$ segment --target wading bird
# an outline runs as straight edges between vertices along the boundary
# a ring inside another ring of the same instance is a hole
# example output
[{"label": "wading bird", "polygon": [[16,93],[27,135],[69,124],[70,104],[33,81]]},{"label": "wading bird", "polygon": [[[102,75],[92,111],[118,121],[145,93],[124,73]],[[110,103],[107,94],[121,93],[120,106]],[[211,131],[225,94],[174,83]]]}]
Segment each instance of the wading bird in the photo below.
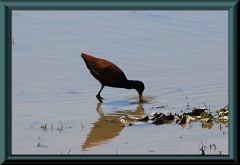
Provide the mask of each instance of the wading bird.
[{"label": "wading bird", "polygon": [[101,103],[103,98],[102,98],[100,94],[104,87],[106,86],[118,88],[133,89],[134,89],[138,92],[139,96],[139,101],[142,102],[142,94],[145,88],[143,82],[136,80],[128,80],[125,75],[123,71],[117,66],[111,62],[104,59],[98,58],[95,57],[84,53],[81,53],[81,57],[82,57],[87,67],[94,78],[98,80],[101,84],[100,90],[98,92],[96,96],[96,97]]}]

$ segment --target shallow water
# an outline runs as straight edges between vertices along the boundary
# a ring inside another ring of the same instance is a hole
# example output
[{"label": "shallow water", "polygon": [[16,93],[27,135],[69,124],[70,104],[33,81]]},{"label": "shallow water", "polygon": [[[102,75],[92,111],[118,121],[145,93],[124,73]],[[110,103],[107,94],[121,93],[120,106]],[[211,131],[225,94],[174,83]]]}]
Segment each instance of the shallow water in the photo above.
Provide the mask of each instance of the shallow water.
[{"label": "shallow water", "polygon": [[[206,149],[206,154],[216,154],[220,151],[228,153],[228,128],[224,126],[221,132],[217,123],[207,128],[199,122],[192,122],[189,127],[181,127],[174,122],[157,126],[148,122],[137,122],[130,126],[120,122],[118,118],[125,114],[141,117],[154,111],[166,113],[170,110],[173,114],[182,111],[187,112],[193,107],[204,107],[204,102],[212,112],[221,108],[228,104],[228,11],[13,11],[12,20],[12,36],[15,42],[12,48],[12,154],[69,154],[110,154],[198,154],[201,141],[207,145],[214,143],[217,147],[216,151]],[[92,77],[80,55],[82,52],[111,61],[120,67],[125,73],[128,79],[144,81],[145,89],[143,95],[148,102],[138,103],[137,91],[105,87],[101,94],[104,99],[102,104],[99,104],[95,96],[100,87],[99,82]],[[47,130],[42,130],[39,126],[47,124]]]}]

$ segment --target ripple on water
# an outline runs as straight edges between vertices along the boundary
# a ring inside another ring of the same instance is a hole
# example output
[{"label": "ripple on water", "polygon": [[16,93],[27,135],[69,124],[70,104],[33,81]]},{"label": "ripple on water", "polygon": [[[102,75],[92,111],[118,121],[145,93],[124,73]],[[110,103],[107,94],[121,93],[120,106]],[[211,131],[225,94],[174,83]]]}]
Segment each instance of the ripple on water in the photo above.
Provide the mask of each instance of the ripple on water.
[{"label": "ripple on water", "polygon": [[140,104],[139,99],[137,95],[135,96],[127,96],[123,98],[125,99],[119,100],[114,100],[108,101],[104,101],[103,104],[110,106],[125,106],[143,104],[152,104],[162,102],[160,99],[155,96],[153,96],[147,95],[142,97],[143,100],[145,100],[141,103]]},{"label": "ripple on water", "polygon": [[[143,101],[144,99],[143,103],[146,104],[150,104],[157,103],[161,102],[161,100],[155,96],[149,95],[146,95],[142,96]],[[139,104],[138,96],[128,96],[130,97],[125,97],[125,101],[131,104]]]}]

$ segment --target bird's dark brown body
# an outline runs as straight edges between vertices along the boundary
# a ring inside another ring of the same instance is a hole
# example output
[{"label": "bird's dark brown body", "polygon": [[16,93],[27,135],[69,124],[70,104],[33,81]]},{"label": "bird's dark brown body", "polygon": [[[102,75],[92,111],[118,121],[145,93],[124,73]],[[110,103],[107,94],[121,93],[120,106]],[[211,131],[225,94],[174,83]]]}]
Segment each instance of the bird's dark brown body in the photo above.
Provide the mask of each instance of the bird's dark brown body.
[{"label": "bird's dark brown body", "polygon": [[96,78],[101,84],[102,85],[97,95],[96,96],[97,98],[101,103],[103,98],[100,95],[101,92],[105,85],[106,86],[118,88],[135,89],[138,91],[139,95],[139,99],[141,99],[142,93],[144,90],[144,85],[141,81],[135,80],[128,80],[125,75],[123,71],[117,66],[111,62],[104,59],[98,58],[95,57],[84,53],[81,53],[81,57],[82,57],[87,67],[90,71],[94,78]]}]

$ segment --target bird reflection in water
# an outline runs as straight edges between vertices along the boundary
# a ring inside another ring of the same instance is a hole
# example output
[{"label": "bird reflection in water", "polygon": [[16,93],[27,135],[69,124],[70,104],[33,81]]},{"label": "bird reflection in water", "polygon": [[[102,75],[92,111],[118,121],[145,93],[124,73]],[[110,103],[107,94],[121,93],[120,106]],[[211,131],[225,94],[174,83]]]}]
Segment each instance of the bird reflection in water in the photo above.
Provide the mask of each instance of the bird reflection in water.
[{"label": "bird reflection in water", "polygon": [[118,136],[124,128],[125,124],[120,121],[119,118],[120,117],[127,113],[134,116],[139,116],[140,118],[143,114],[144,116],[144,111],[143,104],[139,104],[137,108],[133,111],[129,110],[116,111],[110,114],[104,114],[102,111],[101,104],[103,103],[99,102],[97,105],[96,110],[100,116],[100,118],[96,121],[91,129],[91,130],[87,137],[85,142],[82,146],[82,150],[85,151],[94,146],[98,146],[104,143],[106,143],[112,139]]}]

